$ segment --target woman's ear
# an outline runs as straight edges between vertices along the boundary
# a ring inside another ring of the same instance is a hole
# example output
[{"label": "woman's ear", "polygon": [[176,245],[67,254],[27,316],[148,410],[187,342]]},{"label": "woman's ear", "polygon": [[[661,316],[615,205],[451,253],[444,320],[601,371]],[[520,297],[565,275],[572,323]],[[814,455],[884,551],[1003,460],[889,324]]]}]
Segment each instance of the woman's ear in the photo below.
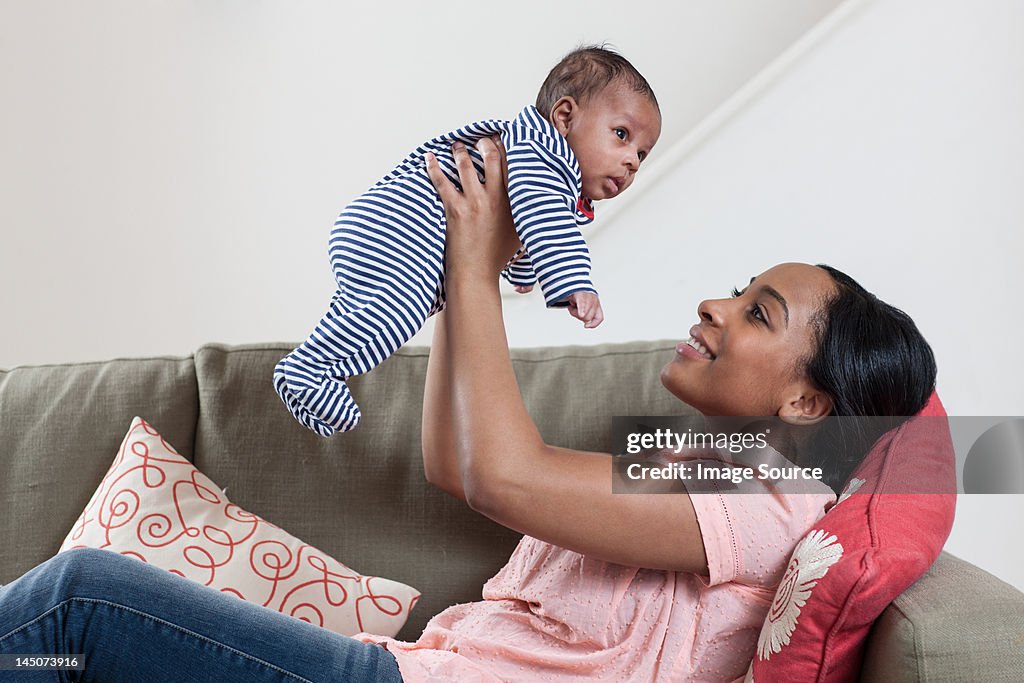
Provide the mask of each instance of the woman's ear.
[{"label": "woman's ear", "polygon": [[563,137],[567,136],[571,128],[575,118],[579,112],[579,105],[572,96],[564,96],[557,101],[553,106],[549,118],[552,123]]},{"label": "woman's ear", "polygon": [[818,389],[805,385],[798,385],[779,409],[778,416],[783,422],[794,425],[814,425],[830,415],[833,409],[833,402],[831,397]]}]

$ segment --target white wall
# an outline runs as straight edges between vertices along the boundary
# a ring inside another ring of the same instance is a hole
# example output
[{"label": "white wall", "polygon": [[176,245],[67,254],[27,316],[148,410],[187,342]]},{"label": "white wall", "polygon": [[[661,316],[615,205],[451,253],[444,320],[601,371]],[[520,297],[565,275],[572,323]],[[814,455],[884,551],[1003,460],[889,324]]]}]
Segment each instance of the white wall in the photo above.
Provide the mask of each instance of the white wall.
[{"label": "white wall", "polygon": [[[319,315],[332,287],[324,253],[328,227],[339,208],[421,139],[470,117],[509,114],[530,99],[549,65],[576,42],[612,40],[647,74],[659,93],[666,117],[664,141],[612,220],[593,231],[592,250],[608,319],[600,329],[585,332],[563,312],[545,311],[535,295],[506,301],[513,344],[585,343],[685,336],[699,298],[720,295],[776,261],[832,262],[913,315],[933,344],[940,364],[940,391],[951,414],[1024,415],[1024,394],[1014,352],[1023,331],[1014,290],[1023,255],[1024,117],[1024,4],[1013,0],[937,0],[926,5],[906,0],[848,1],[835,25],[697,143],[686,134],[836,4],[806,0],[665,3],[525,2],[517,5],[551,18],[514,31],[475,2],[385,3],[95,0],[89,3],[0,1],[0,154],[0,290],[4,294],[0,366],[190,352],[201,343],[299,340]],[[964,498],[948,548],[1024,589],[1024,555],[1004,542],[1024,533],[1024,503],[1017,497]]]},{"label": "white wall", "polygon": [[[607,320],[597,331],[583,331],[563,314],[539,309],[539,301],[506,300],[511,343],[559,343],[687,336],[700,297],[720,296],[777,261],[827,262],[851,273],[867,287],[911,314],[933,346],[939,363],[939,392],[951,415],[1024,415],[1024,377],[1018,351],[1024,330],[1017,300],[1024,255],[1024,4],[1013,0],[943,0],[927,4],[898,0],[854,3],[852,13],[699,145],[681,143],[680,151],[660,150],[674,161],[653,178],[637,177],[647,189],[590,239]],[[1024,496],[962,496],[948,549],[1024,589],[1024,550],[1012,540],[1024,537]]]},{"label": "white wall", "polygon": [[158,354],[188,354],[203,343],[302,339],[320,316],[334,286],[325,252],[328,232],[338,211],[423,140],[477,118],[514,115],[532,99],[551,66],[579,42],[612,41],[649,77],[666,111],[664,145],[670,145],[837,4],[838,0],[788,0],[782,14],[759,0],[696,0],[688,3],[636,2],[627,7],[609,0],[519,0],[510,14],[507,5],[462,0],[359,3],[331,0],[92,0],[86,2],[0,0],[0,218],[0,291],[5,292],[0,366]]}]

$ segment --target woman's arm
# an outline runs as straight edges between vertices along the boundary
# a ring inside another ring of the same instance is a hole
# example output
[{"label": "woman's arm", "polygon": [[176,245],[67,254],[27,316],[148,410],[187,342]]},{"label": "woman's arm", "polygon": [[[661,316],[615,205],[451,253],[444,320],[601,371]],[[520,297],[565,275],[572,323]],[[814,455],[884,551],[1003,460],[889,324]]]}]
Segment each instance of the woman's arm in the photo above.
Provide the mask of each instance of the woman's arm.
[{"label": "woman's arm", "polygon": [[[431,351],[444,357],[435,366],[427,402],[443,401],[444,385],[437,373],[447,369],[448,412],[435,406],[425,409],[425,448],[440,448],[451,457],[424,456],[443,482],[457,471],[463,497],[471,507],[509,528],[602,560],[650,568],[707,572],[707,562],[693,506],[687,495],[612,494],[612,467],[607,455],[551,447],[544,443],[521,399],[508,352],[497,275],[517,243],[504,186],[499,182],[479,183],[466,150],[456,145],[454,151],[464,192],[460,194],[440,171],[435,160],[428,158],[428,171],[445,204],[447,219],[446,258],[446,312],[442,324],[445,344]],[[500,147],[485,139],[479,143],[487,178],[501,178],[504,164]]]},{"label": "woman's arm", "polygon": [[427,481],[465,502],[466,498],[458,465],[452,427],[448,373],[448,354],[445,315],[442,310],[436,317],[427,369],[423,405],[421,442],[425,474]]}]

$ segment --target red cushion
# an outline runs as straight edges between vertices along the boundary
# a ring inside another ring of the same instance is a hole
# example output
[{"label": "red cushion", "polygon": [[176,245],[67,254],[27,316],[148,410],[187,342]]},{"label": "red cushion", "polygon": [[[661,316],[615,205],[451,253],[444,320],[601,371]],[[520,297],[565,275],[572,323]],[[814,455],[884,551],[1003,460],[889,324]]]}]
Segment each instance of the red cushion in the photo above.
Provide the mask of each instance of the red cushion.
[{"label": "red cushion", "polygon": [[956,497],[955,459],[946,414],[936,393],[919,415],[881,437],[851,477],[843,496],[797,546],[762,630],[751,670],[753,681],[853,681],[857,679],[870,626],[886,607],[930,567],[944,545],[952,526]]}]

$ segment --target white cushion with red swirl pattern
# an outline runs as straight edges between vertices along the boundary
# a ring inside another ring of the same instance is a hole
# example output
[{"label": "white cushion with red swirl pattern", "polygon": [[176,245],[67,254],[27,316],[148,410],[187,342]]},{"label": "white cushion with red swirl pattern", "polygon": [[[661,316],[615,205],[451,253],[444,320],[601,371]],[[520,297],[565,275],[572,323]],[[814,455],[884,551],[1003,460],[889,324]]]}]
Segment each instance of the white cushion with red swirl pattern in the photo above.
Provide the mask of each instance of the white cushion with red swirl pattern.
[{"label": "white cushion with red swirl pattern", "polygon": [[364,576],[272,524],[230,502],[221,489],[164,441],[154,428],[140,418],[135,418],[107,474],[62,544],[60,551],[81,547],[103,548],[139,559],[205,585],[345,635],[364,631],[392,637],[400,630],[421,593],[407,585],[381,577]]}]

